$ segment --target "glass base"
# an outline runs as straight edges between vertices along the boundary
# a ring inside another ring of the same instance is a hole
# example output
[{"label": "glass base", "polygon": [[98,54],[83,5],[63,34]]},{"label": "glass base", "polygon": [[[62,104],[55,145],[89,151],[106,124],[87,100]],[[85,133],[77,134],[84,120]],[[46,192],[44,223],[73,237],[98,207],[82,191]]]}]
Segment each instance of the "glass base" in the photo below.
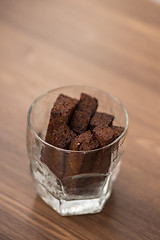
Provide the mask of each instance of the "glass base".
[{"label": "glass base", "polygon": [[[95,198],[83,199],[76,199],[72,200],[68,199],[67,200],[59,197],[60,198],[59,199],[55,197],[55,195],[48,190],[45,185],[46,184],[46,180],[47,178],[46,177],[44,182],[43,178],[43,174],[42,176],[38,170],[33,167],[33,164],[31,167],[31,172],[33,173],[35,186],[39,195],[44,201],[47,204],[53,209],[61,215],[64,216],[74,215],[91,214],[101,212],[106,202],[109,198],[111,195],[113,183],[116,179],[118,175],[120,168],[120,162],[119,162],[112,172],[107,178],[100,196]],[[61,192],[59,190],[59,196]],[[48,183],[47,181],[47,185],[48,187]],[[49,189],[52,190],[52,188]]]},{"label": "glass base", "polygon": [[39,195],[49,206],[60,214],[60,215],[65,216],[74,215],[91,214],[100,212],[103,208],[105,204],[105,203],[109,198],[111,194],[111,191],[107,192],[107,194],[98,198],[93,199],[75,200],[66,200],[60,199],[62,200],[57,199],[50,193],[48,191],[45,187],[41,184],[36,183],[36,188]]}]

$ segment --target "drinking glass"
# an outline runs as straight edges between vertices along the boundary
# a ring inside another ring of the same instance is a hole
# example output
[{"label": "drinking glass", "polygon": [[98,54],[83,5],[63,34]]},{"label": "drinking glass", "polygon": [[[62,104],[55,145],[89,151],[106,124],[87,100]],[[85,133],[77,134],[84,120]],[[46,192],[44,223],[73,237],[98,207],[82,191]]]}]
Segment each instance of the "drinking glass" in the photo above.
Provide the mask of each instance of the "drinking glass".
[{"label": "drinking glass", "polygon": [[[95,213],[100,212],[111,195],[113,184],[116,179],[120,169],[121,162],[125,147],[125,141],[128,125],[128,116],[125,108],[120,101],[108,93],[104,91],[91,87],[83,86],[66,86],[46,92],[35,100],[32,104],[28,112],[27,121],[27,150],[30,163],[30,168],[31,172],[37,192],[42,199],[52,208],[60,214],[64,216],[71,215],[77,215]],[[67,95],[74,98],[79,98],[82,92],[90,95],[98,99],[98,111],[114,115],[114,125],[119,126],[123,126],[124,130],[118,138],[106,146],[98,149],[87,151],[75,151],[62,149],[51,145],[44,141],[48,125],[50,115],[50,111],[57,97],[61,94]],[[77,174],[70,171],[66,172],[75,160],[77,164],[81,165],[83,159],[83,165],[81,168],[81,173]]]}]

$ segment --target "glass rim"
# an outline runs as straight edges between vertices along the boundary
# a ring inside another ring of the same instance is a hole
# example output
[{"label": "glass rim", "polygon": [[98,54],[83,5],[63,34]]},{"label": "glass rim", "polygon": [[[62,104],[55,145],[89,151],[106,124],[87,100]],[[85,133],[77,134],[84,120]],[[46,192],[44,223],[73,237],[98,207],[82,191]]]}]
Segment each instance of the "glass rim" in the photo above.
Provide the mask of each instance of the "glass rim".
[{"label": "glass rim", "polygon": [[[121,101],[109,93],[100,89],[94,87],[83,85],[67,85],[65,86],[60,87],[53,89],[52,89],[43,93],[33,101],[29,108],[27,115],[27,123],[31,131],[36,138],[37,139],[45,145],[54,149],[68,153],[81,153],[85,154],[91,152],[97,152],[102,150],[107,149],[119,141],[125,134],[127,132],[128,126],[129,121],[128,114],[124,106]],[[38,101],[43,97],[51,92],[62,89],[66,88],[70,88],[71,87],[82,87],[91,89],[102,92],[113,99],[114,100],[121,106],[125,114],[126,119],[126,123],[123,131],[120,136],[113,141],[109,144],[103,147],[98,148],[96,149],[84,151],[78,151],[66,149],[60,148],[52,145],[48,143],[40,137],[37,134],[32,127],[30,120],[30,116],[33,108]]]}]

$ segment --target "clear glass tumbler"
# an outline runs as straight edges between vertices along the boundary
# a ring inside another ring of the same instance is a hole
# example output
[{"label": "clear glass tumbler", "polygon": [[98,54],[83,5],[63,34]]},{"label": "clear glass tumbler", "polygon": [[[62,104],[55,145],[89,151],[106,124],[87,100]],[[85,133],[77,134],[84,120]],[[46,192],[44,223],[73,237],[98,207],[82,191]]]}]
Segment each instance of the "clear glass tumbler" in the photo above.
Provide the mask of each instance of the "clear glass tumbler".
[{"label": "clear glass tumbler", "polygon": [[[35,100],[29,109],[27,121],[27,150],[30,163],[30,168],[38,194],[48,205],[60,214],[64,216],[73,215],[87,214],[100,212],[103,208],[105,203],[111,195],[113,183],[116,179],[120,168],[121,160],[125,145],[124,141],[126,136],[128,125],[128,116],[124,107],[120,101],[106,92],[91,87],[83,86],[66,86],[46,92]],[[94,150],[86,151],[78,151],[66,150],[55,147],[44,141],[49,120],[50,111],[58,95],[62,93],[74,98],[79,98],[82,92],[86,93],[98,99],[98,111],[105,112],[115,116],[114,125],[123,126],[125,131],[114,141],[105,147]],[[73,172],[65,172],[76,160],[76,164],[81,164],[83,159],[83,166],[79,175]]]}]

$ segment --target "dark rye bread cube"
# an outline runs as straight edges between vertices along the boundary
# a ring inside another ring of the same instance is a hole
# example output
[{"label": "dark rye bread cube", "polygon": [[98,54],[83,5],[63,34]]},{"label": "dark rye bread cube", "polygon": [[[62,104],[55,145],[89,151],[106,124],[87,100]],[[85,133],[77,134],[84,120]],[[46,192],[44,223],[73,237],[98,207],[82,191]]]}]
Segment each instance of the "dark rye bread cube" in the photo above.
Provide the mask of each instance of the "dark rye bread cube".
[{"label": "dark rye bread cube", "polygon": [[78,100],[74,98],[72,98],[62,94],[60,94],[56,100],[53,107],[51,111],[51,115],[54,115],[56,111],[57,114],[59,114],[60,119],[67,124],[68,124],[68,123],[73,112],[78,102]]},{"label": "dark rye bread cube", "polygon": [[[97,152],[96,159],[95,163],[94,161],[94,165],[93,169],[94,173],[104,173],[104,174],[108,172],[111,162],[111,147],[107,147],[109,148],[105,148]],[[111,128],[106,125],[101,125],[96,127],[95,127],[92,132],[99,142],[100,146],[103,147],[111,143],[114,139],[114,132]]]},{"label": "dark rye bread cube", "polygon": [[114,139],[118,138],[122,133],[124,131],[124,127],[119,126],[121,127],[117,126],[112,126],[112,129],[114,133]]},{"label": "dark rye bread cube", "polygon": [[60,94],[56,100],[54,104],[52,109],[51,110],[49,123],[46,136],[46,142],[48,139],[48,135],[53,129],[57,129],[60,125],[64,123],[68,124],[68,123],[75,108],[78,103],[78,100],[64,95],[62,94]]},{"label": "dark rye bread cube", "polygon": [[72,116],[70,127],[75,133],[80,134],[84,133],[86,131],[88,124],[90,120],[90,116],[87,112],[83,111],[81,111],[75,110],[74,113],[73,118]]},{"label": "dark rye bread cube", "polygon": [[67,124],[64,123],[57,128],[58,129],[53,129],[52,131],[48,133],[48,141],[46,141],[50,144],[59,148],[68,149],[70,144],[71,140],[76,137],[76,134],[71,130],[70,129],[67,125]]},{"label": "dark rye bread cube", "polygon": [[[113,155],[113,160],[117,158],[118,154],[118,143],[116,143],[111,146],[103,149],[97,153],[96,160],[94,166],[94,172],[97,173],[107,173],[111,164],[111,155]],[[103,147],[109,144],[114,141],[117,137],[119,137],[124,130],[124,128],[123,127],[113,126],[111,128],[104,125],[100,126],[99,126],[94,129],[93,130],[94,135],[96,136],[99,142],[101,147]]]},{"label": "dark rye bread cube", "polygon": [[[71,152],[66,162],[65,179],[63,179],[63,182],[67,193],[70,194],[80,194],[80,190],[78,189],[84,189],[84,183],[86,186],[86,179],[85,181],[80,179],[81,178],[75,179],[68,178],[79,174],[83,174],[87,173],[92,172],[93,164],[93,158],[96,154],[93,152],[82,153],[76,152]],[[70,146],[70,150],[79,151],[86,151],[96,149],[100,146],[96,138],[92,135],[90,131],[85,131],[87,132],[83,133],[72,140]]]},{"label": "dark rye bread cube", "polygon": [[41,161],[47,165],[47,166],[52,172],[56,177],[60,179],[63,178],[65,170],[65,163],[64,152],[46,145],[47,146],[43,146],[41,152]]},{"label": "dark rye bread cube", "polygon": [[[65,170],[65,164],[64,153],[53,147],[49,146],[46,146],[42,148],[41,155],[41,159],[49,168],[58,178],[62,178],[64,174]],[[56,147],[66,149],[69,147],[70,143],[71,140],[76,137],[76,134],[71,130],[69,128],[64,122],[62,125],[60,125],[58,129],[54,129],[50,132],[48,132],[48,137],[47,135],[48,141],[48,143]]]},{"label": "dark rye bread cube", "polygon": [[99,147],[99,144],[97,140],[92,134],[89,130],[84,133],[80,135],[73,139],[72,140],[70,146],[70,150],[79,151],[86,151],[95,149]]},{"label": "dark rye bread cube", "polygon": [[[71,152],[67,161],[66,171],[65,176],[71,176],[76,175],[80,173],[84,173],[89,171],[90,169],[91,163],[88,161],[87,160],[87,154],[81,153]],[[99,143],[97,140],[90,131],[85,131],[87,132],[83,133],[80,135],[71,140],[70,149],[70,150],[79,151],[87,151],[91,150],[96,149],[99,147]],[[85,160],[88,163],[84,163]],[[83,165],[85,165],[85,168],[83,168]]]},{"label": "dark rye bread cube", "polygon": [[[102,188],[106,177],[105,175],[98,175],[98,176],[95,174],[107,174],[109,170],[111,163],[111,147],[107,148],[105,148],[98,150],[95,152],[90,152],[90,155],[86,156],[86,161],[84,158],[80,168],[80,173],[93,173],[93,175],[88,175],[88,177],[84,178],[84,177],[77,179],[76,182],[72,183],[70,186],[71,189],[74,190],[74,187],[77,191],[76,194],[80,195],[80,196],[93,194],[98,196],[98,195]],[[107,125],[103,124],[98,126],[94,128],[93,133],[93,139],[97,139],[100,147],[104,147],[110,143],[114,140],[114,133],[112,129]],[[73,139],[72,142],[74,141]],[[76,142],[75,145],[76,147]],[[88,171],[83,171],[86,170]]]},{"label": "dark rye bread cube", "polygon": [[81,93],[80,101],[79,102],[76,108],[77,110],[81,111],[85,111],[89,113],[91,117],[94,114],[98,106],[98,102],[96,98],[90,96],[90,95],[83,93]]},{"label": "dark rye bread cube", "polygon": [[98,102],[97,99],[90,96],[84,93],[81,93],[80,101],[79,102],[76,107],[75,112],[74,112],[70,122],[70,127],[75,133],[80,134],[81,134],[86,131],[91,117],[92,117],[96,110],[98,106]]},{"label": "dark rye bread cube", "polygon": [[[62,94],[60,94],[56,100],[51,111],[50,118],[46,135],[45,140],[48,143],[59,148],[68,148],[71,140],[73,138],[76,136],[74,132],[70,130],[68,126],[67,125],[72,114],[78,102],[78,100],[73,98],[71,98]],[[65,161],[63,152],[60,151],[53,147],[53,148],[49,146],[45,145],[47,146],[43,146],[41,153],[41,159],[50,169],[58,178],[62,178],[64,174],[65,168]]]},{"label": "dark rye bread cube", "polygon": [[114,139],[114,131],[111,129],[113,128],[111,128],[106,125],[100,125],[96,127],[95,127],[92,131],[94,135],[97,139],[99,142],[101,147],[103,147],[111,143]]},{"label": "dark rye bread cube", "polygon": [[102,124],[105,124],[111,127],[112,125],[113,119],[114,121],[114,116],[106,113],[100,112],[96,112],[91,119],[89,124],[89,128],[92,130],[96,127]]}]

